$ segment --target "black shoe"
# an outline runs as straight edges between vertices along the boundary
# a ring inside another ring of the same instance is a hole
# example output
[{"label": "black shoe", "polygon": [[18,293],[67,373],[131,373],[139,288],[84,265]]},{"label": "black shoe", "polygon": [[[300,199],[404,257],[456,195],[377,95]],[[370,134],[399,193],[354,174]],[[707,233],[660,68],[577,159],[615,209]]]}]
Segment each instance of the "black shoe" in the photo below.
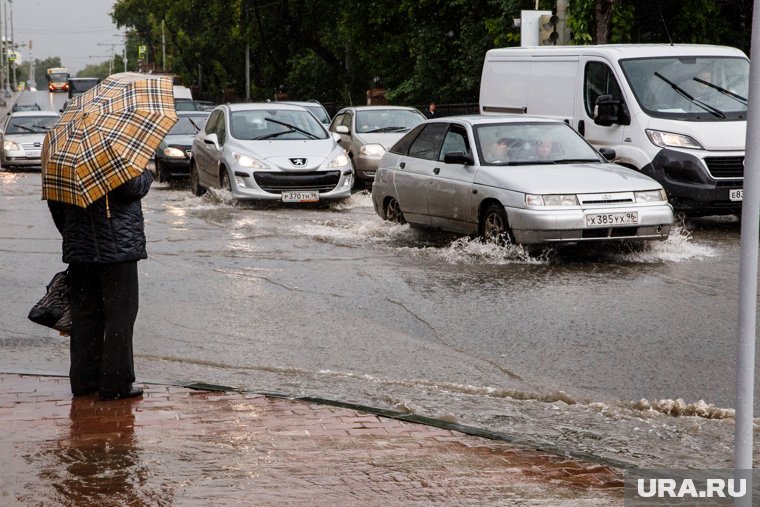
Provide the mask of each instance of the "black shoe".
[{"label": "black shoe", "polygon": [[139,397],[143,395],[143,389],[131,386],[127,389],[116,393],[102,392],[100,394],[100,400],[105,401],[123,399],[130,398]]},{"label": "black shoe", "polygon": [[77,397],[84,396],[98,392],[98,387],[96,386],[94,387],[90,387],[78,388],[76,389],[72,388],[72,393],[74,397]]}]

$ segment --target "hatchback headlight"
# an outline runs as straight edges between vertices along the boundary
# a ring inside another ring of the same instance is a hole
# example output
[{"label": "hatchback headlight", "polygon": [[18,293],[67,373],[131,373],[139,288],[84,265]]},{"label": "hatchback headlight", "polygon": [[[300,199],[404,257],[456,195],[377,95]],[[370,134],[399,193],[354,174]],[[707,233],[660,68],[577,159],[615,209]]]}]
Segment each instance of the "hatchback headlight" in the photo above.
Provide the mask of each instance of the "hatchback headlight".
[{"label": "hatchback headlight", "polygon": [[686,135],[662,131],[646,129],[646,133],[650,141],[657,146],[662,147],[672,147],[688,149],[704,149],[694,138]]},{"label": "hatchback headlight", "polygon": [[270,167],[263,162],[255,158],[245,155],[233,152],[232,155],[234,162],[242,167],[257,169],[267,169]]},{"label": "hatchback headlight", "polygon": [[345,153],[341,153],[330,162],[327,166],[329,168],[341,167],[349,164],[349,158]]},{"label": "hatchback headlight", "polygon": [[175,158],[183,158],[185,157],[185,153],[181,150],[177,148],[173,147],[168,147],[163,150],[163,154],[168,157]]},{"label": "hatchback headlight", "polygon": [[525,201],[527,205],[538,206],[578,206],[578,201],[575,194],[550,194],[544,195],[530,194],[526,194]]},{"label": "hatchback headlight", "polygon": [[368,144],[361,146],[360,150],[359,150],[361,154],[365,156],[376,157],[382,157],[385,153],[385,149],[382,145],[378,144]]},{"label": "hatchback headlight", "polygon": [[659,190],[653,190],[649,191],[635,192],[635,201],[638,203],[646,203],[667,201],[667,197],[663,188]]},{"label": "hatchback headlight", "polygon": [[13,141],[5,140],[3,145],[3,149],[6,151],[17,151],[21,149],[19,145]]}]

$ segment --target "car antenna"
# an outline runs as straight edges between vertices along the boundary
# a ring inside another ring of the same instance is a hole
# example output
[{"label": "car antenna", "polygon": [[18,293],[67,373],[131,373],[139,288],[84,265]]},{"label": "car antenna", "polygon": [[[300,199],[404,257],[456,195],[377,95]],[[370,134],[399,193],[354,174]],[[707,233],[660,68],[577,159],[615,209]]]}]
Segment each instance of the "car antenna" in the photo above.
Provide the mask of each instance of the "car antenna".
[{"label": "car antenna", "polygon": [[667,24],[663,16],[661,8],[660,9],[660,17],[667,36],[671,46],[673,46],[674,45],[668,29]]}]

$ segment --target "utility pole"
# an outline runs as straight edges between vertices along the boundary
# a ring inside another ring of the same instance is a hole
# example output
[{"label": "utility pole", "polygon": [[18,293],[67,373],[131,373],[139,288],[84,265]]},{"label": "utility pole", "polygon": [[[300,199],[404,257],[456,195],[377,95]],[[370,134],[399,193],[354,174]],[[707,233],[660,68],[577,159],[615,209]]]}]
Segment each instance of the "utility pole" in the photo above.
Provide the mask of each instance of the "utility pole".
[{"label": "utility pole", "polygon": [[12,90],[17,90],[16,73],[15,52],[16,45],[15,42],[15,36],[13,26],[13,0],[8,0],[10,3],[10,19],[11,41],[11,48],[14,52],[14,61],[12,65],[13,72],[12,73]]}]

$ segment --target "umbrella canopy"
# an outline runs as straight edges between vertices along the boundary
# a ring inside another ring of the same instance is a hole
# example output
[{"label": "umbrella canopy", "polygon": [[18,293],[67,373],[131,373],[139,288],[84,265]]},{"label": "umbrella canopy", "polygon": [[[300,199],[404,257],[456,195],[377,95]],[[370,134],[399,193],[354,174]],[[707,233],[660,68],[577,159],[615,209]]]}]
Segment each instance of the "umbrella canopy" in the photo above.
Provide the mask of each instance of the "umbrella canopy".
[{"label": "umbrella canopy", "polygon": [[121,73],[110,76],[94,87],[70,101],[58,123],[47,133],[42,152],[42,198],[59,201],[86,207],[120,185],[141,174],[158,145],[177,120],[173,95],[173,83],[171,77],[133,73]]}]

